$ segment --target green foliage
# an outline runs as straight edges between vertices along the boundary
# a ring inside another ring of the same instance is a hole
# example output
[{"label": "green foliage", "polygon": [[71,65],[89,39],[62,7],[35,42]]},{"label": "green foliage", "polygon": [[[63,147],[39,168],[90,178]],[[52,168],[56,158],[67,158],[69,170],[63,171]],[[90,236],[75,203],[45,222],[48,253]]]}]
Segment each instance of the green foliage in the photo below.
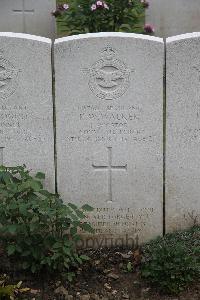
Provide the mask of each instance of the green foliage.
[{"label": "green foliage", "polygon": [[78,255],[76,248],[76,243],[80,238],[77,231],[81,229],[88,232],[93,233],[93,230],[89,223],[84,222],[85,216],[85,212],[93,210],[89,205],[84,205],[79,209],[76,205],[72,204],[65,205],[58,195],[53,194],[44,189],[42,181],[46,176],[42,173],[37,173],[35,177],[31,176],[24,166],[14,167],[8,167],[0,166],[0,235],[8,255],[20,261],[20,266],[24,269],[31,270],[32,273],[46,270],[50,272],[54,271],[65,272],[68,280],[72,280],[74,274],[72,270],[88,258]]},{"label": "green foliage", "polygon": [[142,273],[142,277],[146,279],[151,283],[162,290],[164,292],[177,294],[185,288],[191,282],[200,278],[200,227],[195,227],[187,231],[170,234],[168,234],[163,238],[159,238],[147,244],[143,248]]},{"label": "green foliage", "polygon": [[8,275],[7,277],[5,273],[4,275],[0,276],[0,299],[3,300],[11,300],[15,299],[15,296],[22,293],[26,292],[30,290],[29,288],[21,288],[22,282],[23,281],[18,282],[18,284],[14,285],[8,285],[7,282],[9,280]]},{"label": "green foliage", "polygon": [[133,266],[132,262],[129,261],[126,266],[127,273],[128,271],[129,273],[133,271]]},{"label": "green foliage", "polygon": [[[69,9],[63,10],[61,4],[58,8],[53,14],[55,15],[57,19],[58,29],[59,33],[69,35],[89,33],[98,32],[132,32],[143,33],[144,19],[144,6],[140,0],[112,0],[100,1],[104,4],[101,6],[97,6],[97,0],[68,0]],[[95,10],[91,9],[92,5],[96,5]],[[107,8],[104,7],[105,4]]]}]

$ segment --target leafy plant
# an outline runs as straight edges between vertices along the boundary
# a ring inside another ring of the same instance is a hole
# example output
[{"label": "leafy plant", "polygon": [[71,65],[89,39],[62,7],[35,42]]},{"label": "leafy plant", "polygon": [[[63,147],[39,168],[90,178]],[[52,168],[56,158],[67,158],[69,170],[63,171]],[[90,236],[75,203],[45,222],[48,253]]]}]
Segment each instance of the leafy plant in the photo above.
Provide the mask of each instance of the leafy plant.
[{"label": "leafy plant", "polygon": [[142,277],[146,279],[151,283],[165,292],[170,293],[177,294],[185,288],[191,282],[200,278],[200,227],[195,227],[190,230],[171,234],[167,234],[164,238],[159,238],[147,244],[143,248],[142,273]]},{"label": "leafy plant", "polygon": [[14,285],[8,285],[7,282],[9,278],[8,278],[5,273],[4,275],[0,276],[0,299],[3,300],[14,300],[16,295],[26,292],[27,292],[31,289],[29,288],[21,288],[22,282],[23,281],[18,282],[18,284]]},{"label": "leafy plant", "polygon": [[56,10],[52,13],[57,19],[58,28],[61,33],[63,32],[68,35],[78,34],[82,33],[103,32],[133,32],[144,33],[143,27],[144,19],[144,8],[148,7],[148,3],[146,0],[142,1],[138,0],[108,0],[104,1],[90,0],[69,0],[68,3],[59,4]]},{"label": "leafy plant", "polygon": [[54,271],[65,272],[68,280],[72,280],[74,274],[73,269],[89,258],[78,254],[76,250],[76,243],[80,238],[78,231],[80,229],[88,232],[93,233],[93,230],[89,223],[84,222],[85,216],[85,212],[94,210],[88,205],[84,205],[79,209],[76,205],[72,204],[65,205],[58,195],[49,192],[43,188],[42,180],[45,180],[45,175],[39,172],[33,178],[25,166],[13,167],[8,167],[0,166],[0,235],[8,255],[9,256],[19,260],[22,268],[30,270],[33,273],[45,270],[50,272]]},{"label": "leafy plant", "polygon": [[133,271],[133,266],[132,262],[129,261],[126,266],[127,273],[128,271],[129,273]]}]

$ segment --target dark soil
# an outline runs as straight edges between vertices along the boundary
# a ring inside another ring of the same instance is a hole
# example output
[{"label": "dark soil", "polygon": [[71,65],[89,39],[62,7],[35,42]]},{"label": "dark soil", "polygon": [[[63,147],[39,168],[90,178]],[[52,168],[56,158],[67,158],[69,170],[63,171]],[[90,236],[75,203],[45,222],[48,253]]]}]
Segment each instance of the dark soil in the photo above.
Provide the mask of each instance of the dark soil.
[{"label": "dark soil", "polygon": [[[62,281],[57,274],[50,278],[49,275],[44,273],[34,277],[32,275],[19,272],[14,269],[15,262],[10,262],[1,249],[0,250],[0,275],[5,273],[10,276],[9,284],[11,283],[15,284],[22,280],[23,284],[22,287],[27,287],[31,290],[23,295],[21,294],[15,299],[30,299],[37,300],[41,299],[48,300],[98,300],[102,299],[106,300],[115,299],[121,300],[125,299],[136,300],[200,300],[200,282],[198,282],[192,286],[189,287],[178,296],[171,296],[163,295],[140,279],[140,255],[139,251],[135,251],[116,249],[103,249],[93,250],[89,249],[84,252],[91,258],[78,272],[77,276],[71,284]],[[133,268],[130,272],[127,269],[128,262],[132,262]]]}]

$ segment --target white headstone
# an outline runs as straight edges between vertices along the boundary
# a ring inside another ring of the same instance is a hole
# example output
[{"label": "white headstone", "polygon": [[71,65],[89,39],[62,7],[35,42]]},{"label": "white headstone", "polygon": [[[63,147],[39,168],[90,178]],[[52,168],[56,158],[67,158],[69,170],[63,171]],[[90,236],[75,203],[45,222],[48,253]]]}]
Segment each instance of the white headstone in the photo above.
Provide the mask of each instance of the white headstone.
[{"label": "white headstone", "polygon": [[167,143],[166,154],[166,223],[168,232],[173,230],[185,228],[191,226],[200,221],[200,126],[200,58],[200,33],[194,33],[173,37],[167,39],[167,134],[166,139]]},{"label": "white headstone", "polygon": [[131,244],[147,240],[162,233],[162,128],[163,76],[163,41],[158,38],[132,34],[116,33],[100,33],[83,35],[59,39],[55,43],[56,104],[57,120],[57,139],[58,189],[65,202],[71,202],[79,205],[87,203],[95,208],[89,219],[96,230],[96,237],[89,241],[89,246],[125,244]]},{"label": "white headstone", "polygon": [[8,166],[25,165],[34,171],[44,171],[47,175],[47,185],[54,191],[54,147],[53,124],[52,84],[51,59],[51,40],[23,34],[0,33],[0,163]]},{"label": "white headstone", "polygon": [[25,33],[43,36],[51,38],[55,38],[55,18],[51,16],[51,12],[55,9],[56,5],[56,0],[0,0],[0,32],[14,32]]},{"label": "white headstone", "polygon": [[200,31],[200,21],[199,23],[200,15],[200,0],[148,0],[150,4],[149,8],[146,11],[146,15],[145,19],[147,23],[153,24],[155,28],[155,36],[163,37],[167,37],[175,35],[180,34],[197,31]]}]

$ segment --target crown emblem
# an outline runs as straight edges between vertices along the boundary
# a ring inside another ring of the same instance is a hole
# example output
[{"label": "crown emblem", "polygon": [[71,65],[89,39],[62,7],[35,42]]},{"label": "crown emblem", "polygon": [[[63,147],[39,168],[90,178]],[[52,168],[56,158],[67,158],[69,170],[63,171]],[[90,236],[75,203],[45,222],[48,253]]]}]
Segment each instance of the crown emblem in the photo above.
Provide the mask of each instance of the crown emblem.
[{"label": "crown emblem", "polygon": [[102,57],[107,60],[112,60],[114,58],[115,54],[115,53],[114,49],[109,46],[107,46],[107,47],[103,49],[102,53]]}]

